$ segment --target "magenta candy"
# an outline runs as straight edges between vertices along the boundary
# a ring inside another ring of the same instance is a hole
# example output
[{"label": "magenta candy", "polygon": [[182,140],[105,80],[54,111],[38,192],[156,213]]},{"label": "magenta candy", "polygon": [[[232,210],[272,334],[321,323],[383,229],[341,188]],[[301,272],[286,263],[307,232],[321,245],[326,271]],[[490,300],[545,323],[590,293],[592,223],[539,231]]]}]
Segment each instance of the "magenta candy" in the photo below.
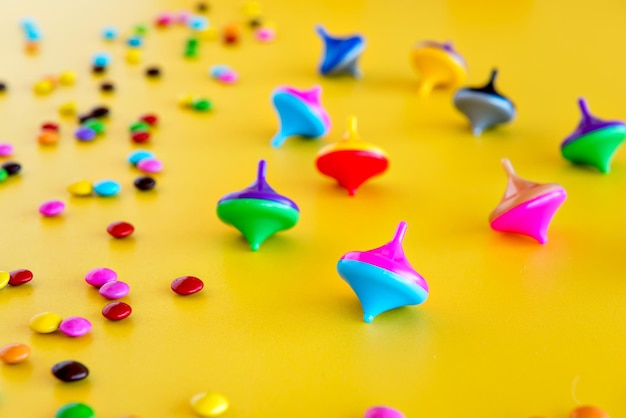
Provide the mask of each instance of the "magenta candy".
[{"label": "magenta candy", "polygon": [[0,143],[0,157],[6,157],[12,155],[14,149],[12,144],[7,143]]},{"label": "magenta candy", "polygon": [[109,282],[117,281],[117,273],[109,268],[100,267],[102,268],[95,268],[86,273],[85,277],[85,281],[89,284],[95,287],[99,288],[105,284]]},{"label": "magenta candy", "polygon": [[61,321],[59,325],[59,330],[64,334],[70,337],[78,337],[83,336],[90,332],[92,326],[90,322],[86,319],[81,317],[69,317]]},{"label": "magenta candy", "polygon": [[144,158],[137,163],[137,167],[142,171],[146,173],[157,173],[163,170],[163,165],[161,161],[155,158]]},{"label": "magenta candy", "polygon": [[129,285],[124,282],[120,281],[111,281],[102,285],[99,290],[99,293],[104,297],[111,300],[119,299],[124,297],[128,294],[130,289]]},{"label": "magenta candy", "polygon": [[392,408],[384,406],[376,406],[367,410],[363,418],[405,418],[404,414]]},{"label": "magenta candy", "polygon": [[226,84],[230,84],[235,83],[238,79],[238,74],[231,70],[223,73],[218,76],[218,80]]},{"label": "magenta candy", "polygon": [[56,200],[51,200],[45,202],[41,204],[39,208],[39,212],[43,215],[47,217],[52,217],[57,216],[61,214],[65,208],[65,204],[63,202]]}]

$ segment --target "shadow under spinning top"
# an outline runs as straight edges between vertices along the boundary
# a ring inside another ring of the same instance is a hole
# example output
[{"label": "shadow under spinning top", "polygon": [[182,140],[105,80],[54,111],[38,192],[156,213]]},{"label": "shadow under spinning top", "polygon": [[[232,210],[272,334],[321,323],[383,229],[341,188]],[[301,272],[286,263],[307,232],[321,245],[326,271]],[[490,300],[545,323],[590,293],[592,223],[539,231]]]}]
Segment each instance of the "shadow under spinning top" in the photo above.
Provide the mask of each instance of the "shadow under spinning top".
[{"label": "shadow under spinning top", "polygon": [[360,35],[354,35],[343,37],[338,37],[332,36],[325,30],[323,26],[319,25],[315,29],[324,42],[324,55],[319,70],[321,74],[326,76],[339,75],[350,75],[355,78],[359,78],[363,75],[357,66],[357,62],[365,47],[365,43],[364,38]]},{"label": "shadow under spinning top", "polygon": [[360,300],[364,313],[364,321],[370,323],[380,313],[403,306],[421,304],[427,299],[429,291],[428,285],[422,276],[415,271],[406,258],[402,245],[402,241],[406,232],[407,226],[406,222],[400,222],[394,237],[390,242],[378,248],[362,252],[357,251],[348,253],[342,256],[337,265],[338,273],[350,286]]},{"label": "shadow under spinning top", "polygon": [[472,127],[472,131],[475,136],[480,136],[484,130],[495,126],[509,122],[515,117],[515,108],[512,102],[497,91],[494,84],[498,73],[496,69],[494,69],[488,82],[485,86],[476,88],[463,88],[457,91],[454,97],[454,106],[469,119]]},{"label": "shadow under spinning top", "polygon": [[252,185],[242,190],[228,194],[220,199],[217,206],[217,215],[223,222],[234,227],[239,230],[249,243],[252,250],[257,251],[262,243],[268,238],[278,232],[292,228],[299,221],[299,207],[290,199],[277,193],[270,187],[265,178],[266,164],[265,160],[260,160],[258,165],[257,178]]},{"label": "shadow under spinning top", "polygon": [[528,181],[517,176],[509,160],[503,159],[502,164],[508,177],[507,185],[504,196],[499,204],[489,216],[490,225],[493,230],[520,234],[528,236],[543,244],[547,243],[547,230],[554,215],[566,198],[566,193],[561,185],[553,183],[544,184]]},{"label": "shadow under spinning top", "polygon": [[314,139],[324,136],[328,131],[330,127],[330,119],[326,111],[321,104],[321,86],[316,86],[309,90],[298,90],[291,87],[283,86],[274,90],[272,94],[272,102],[279,118],[279,129],[271,141],[271,145],[275,147],[282,145],[287,138],[294,136],[299,136]]}]

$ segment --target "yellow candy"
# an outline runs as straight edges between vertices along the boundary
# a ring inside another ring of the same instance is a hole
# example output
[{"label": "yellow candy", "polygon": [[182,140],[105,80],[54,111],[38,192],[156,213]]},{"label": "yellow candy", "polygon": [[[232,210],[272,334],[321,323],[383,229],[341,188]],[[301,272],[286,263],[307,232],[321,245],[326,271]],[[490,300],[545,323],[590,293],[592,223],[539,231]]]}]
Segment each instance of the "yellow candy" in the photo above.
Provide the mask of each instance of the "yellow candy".
[{"label": "yellow candy", "polygon": [[229,405],[228,400],[220,394],[206,392],[204,393],[199,393],[192,397],[190,402],[193,409],[197,414],[203,417],[211,417],[219,415],[226,411]]},{"label": "yellow candy", "polygon": [[198,35],[201,40],[213,41],[219,38],[219,34],[218,30],[214,27],[209,27],[204,30],[198,32]]},{"label": "yellow candy", "polygon": [[66,116],[69,117],[74,116],[77,112],[77,104],[74,102],[68,102],[61,104],[59,107],[59,112],[62,116]]},{"label": "yellow candy", "polygon": [[30,321],[29,326],[34,332],[45,334],[55,332],[58,328],[63,318],[59,315],[55,313],[49,312],[43,312],[32,317]]},{"label": "yellow candy", "polygon": [[242,5],[242,13],[248,17],[256,17],[260,15],[261,13],[261,8],[259,3],[255,1],[248,1]]},{"label": "yellow candy", "polygon": [[126,60],[129,64],[136,64],[140,62],[142,57],[141,55],[141,51],[138,49],[128,49],[125,56]]},{"label": "yellow candy", "polygon": [[67,188],[68,192],[75,196],[83,197],[84,196],[90,196],[92,193],[93,185],[90,181],[86,180],[80,180],[71,184]]},{"label": "yellow candy", "polygon": [[263,21],[261,27],[271,29],[276,30],[276,25],[274,21]]},{"label": "yellow candy", "polygon": [[34,93],[42,95],[46,95],[50,93],[54,90],[54,83],[50,80],[43,80],[36,82],[33,87]]},{"label": "yellow candy", "polygon": [[59,75],[59,79],[58,80],[61,85],[68,86],[74,85],[76,81],[76,73],[72,71],[65,71]]},{"label": "yellow candy", "polygon": [[194,96],[186,94],[182,94],[184,95],[179,96],[178,101],[177,101],[180,107],[186,108],[191,107],[192,104],[194,99]]},{"label": "yellow candy", "polygon": [[4,288],[9,283],[10,277],[10,273],[5,271],[0,271],[0,289]]}]

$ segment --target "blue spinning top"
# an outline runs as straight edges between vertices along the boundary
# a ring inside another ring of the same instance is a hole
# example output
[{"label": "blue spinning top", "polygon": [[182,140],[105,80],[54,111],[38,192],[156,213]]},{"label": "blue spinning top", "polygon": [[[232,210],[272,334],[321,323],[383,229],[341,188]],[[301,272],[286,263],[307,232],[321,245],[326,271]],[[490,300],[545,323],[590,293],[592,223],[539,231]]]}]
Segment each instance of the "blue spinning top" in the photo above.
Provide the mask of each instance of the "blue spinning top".
[{"label": "blue spinning top", "polygon": [[326,76],[347,74],[359,79],[363,73],[357,68],[357,62],[365,47],[365,43],[364,38],[360,35],[355,35],[344,37],[334,37],[328,34],[322,26],[318,25],[315,30],[321,37],[324,43],[324,55],[319,70],[321,74]]},{"label": "blue spinning top", "polygon": [[316,86],[309,90],[299,90],[289,87],[283,86],[274,90],[272,94],[272,101],[279,118],[280,125],[278,131],[271,141],[272,146],[279,147],[288,138],[292,136],[300,136],[313,139],[322,137],[328,132],[330,125],[330,120],[326,111],[322,106],[320,102],[321,87]]}]

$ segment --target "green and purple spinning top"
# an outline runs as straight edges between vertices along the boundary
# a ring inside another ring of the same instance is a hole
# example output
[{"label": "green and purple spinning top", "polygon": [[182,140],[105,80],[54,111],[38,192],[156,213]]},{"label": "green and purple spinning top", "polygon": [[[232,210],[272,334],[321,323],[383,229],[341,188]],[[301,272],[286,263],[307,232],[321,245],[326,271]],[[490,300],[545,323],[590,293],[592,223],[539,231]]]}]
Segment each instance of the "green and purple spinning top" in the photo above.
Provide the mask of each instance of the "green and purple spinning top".
[{"label": "green and purple spinning top", "polygon": [[265,178],[266,168],[266,160],[260,160],[258,166],[257,177],[254,183],[243,190],[227,194],[218,201],[217,208],[217,215],[221,221],[238,229],[249,243],[252,250],[257,251],[262,243],[268,238],[278,232],[292,228],[298,222],[300,213],[297,205],[290,199],[277,193],[270,187]]},{"label": "green and purple spinning top", "polygon": [[618,148],[626,138],[626,123],[619,121],[607,121],[597,118],[590,113],[584,98],[580,98],[578,102],[582,114],[582,118],[576,130],[563,141],[561,145],[561,152],[564,158],[575,164],[591,166],[597,168],[601,173],[606,173],[610,172],[610,164],[614,154]]}]

